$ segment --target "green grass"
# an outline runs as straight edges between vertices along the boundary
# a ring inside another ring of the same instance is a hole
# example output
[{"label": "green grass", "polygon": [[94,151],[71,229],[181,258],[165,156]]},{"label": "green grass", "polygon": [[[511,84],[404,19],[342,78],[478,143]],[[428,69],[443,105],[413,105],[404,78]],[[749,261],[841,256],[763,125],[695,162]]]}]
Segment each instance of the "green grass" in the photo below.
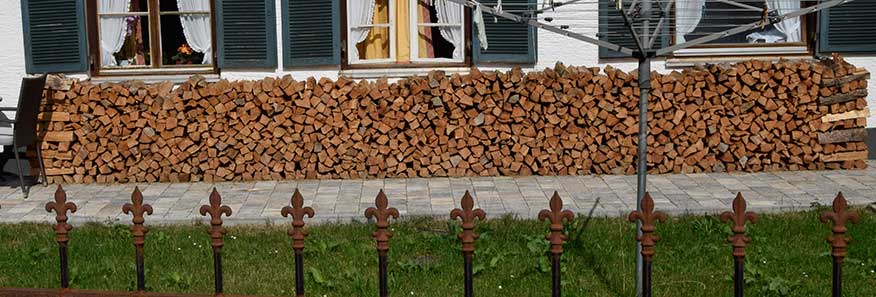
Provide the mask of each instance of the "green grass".
[{"label": "green grass", "polygon": [[[749,250],[747,282],[749,296],[828,296],[830,291],[831,260],[825,239],[830,227],[819,222],[816,211],[777,215],[766,215],[749,230],[753,240]],[[725,241],[729,228],[714,217],[681,217],[657,226],[662,239],[658,244],[654,267],[654,296],[732,296],[732,261],[730,247]],[[499,218],[479,224],[477,231],[483,235],[477,243],[475,291],[478,296],[549,296],[550,274],[544,254],[548,247],[542,236],[548,231],[545,222]],[[459,227],[431,219],[409,219],[395,223],[390,255],[390,294],[394,296],[462,296],[462,262],[458,240],[450,232]],[[634,296],[634,225],[621,219],[593,219],[580,231],[572,232],[563,261],[564,293],[568,296]],[[365,224],[317,225],[310,229],[305,257],[307,296],[376,296],[376,255],[370,235],[373,227]],[[292,243],[285,233],[286,226],[230,227],[224,251],[226,293],[289,296],[294,292]],[[150,290],[163,292],[212,293],[212,260],[206,226],[152,227],[146,246],[147,283]],[[73,288],[128,291],[134,288],[134,250],[126,227],[90,224],[73,230],[71,235],[70,260]],[[0,225],[0,287],[53,288],[57,286],[57,251],[49,225]],[[845,292],[847,296],[876,296],[876,218],[868,212],[860,223],[850,228],[851,244],[845,272]]]}]

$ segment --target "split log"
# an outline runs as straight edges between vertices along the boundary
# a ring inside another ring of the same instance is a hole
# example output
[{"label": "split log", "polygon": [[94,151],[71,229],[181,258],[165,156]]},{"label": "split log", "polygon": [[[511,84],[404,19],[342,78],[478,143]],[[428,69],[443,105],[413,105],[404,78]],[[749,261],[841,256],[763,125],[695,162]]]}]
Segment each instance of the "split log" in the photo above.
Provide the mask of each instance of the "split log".
[{"label": "split log", "polygon": [[859,89],[849,93],[839,94],[831,96],[823,97],[819,97],[819,103],[828,105],[831,104],[842,103],[854,100],[861,98],[865,98],[869,95],[867,89]]},{"label": "split log", "polygon": [[870,113],[869,109],[865,109],[863,110],[855,110],[837,114],[829,114],[822,117],[822,122],[828,123],[829,122],[834,122],[844,120],[860,118],[864,118],[869,117]]},{"label": "split log", "polygon": [[862,128],[858,128],[856,129],[852,129],[840,130],[822,133],[818,133],[818,139],[819,143],[824,144],[847,142],[855,142],[862,141],[866,140],[867,134],[866,129]]}]

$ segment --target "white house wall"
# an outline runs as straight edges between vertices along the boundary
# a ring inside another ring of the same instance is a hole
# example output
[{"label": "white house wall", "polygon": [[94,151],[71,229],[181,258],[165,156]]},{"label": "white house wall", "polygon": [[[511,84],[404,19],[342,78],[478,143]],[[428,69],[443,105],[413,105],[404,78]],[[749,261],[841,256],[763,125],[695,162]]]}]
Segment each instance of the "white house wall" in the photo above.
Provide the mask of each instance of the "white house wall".
[{"label": "white house wall", "polygon": [[14,107],[17,103],[20,85],[22,77],[25,73],[25,62],[20,0],[0,0],[0,33],[0,98],[4,98],[0,102],[0,106],[5,107]]},{"label": "white house wall", "polygon": [[[0,106],[9,107],[16,105],[21,78],[25,73],[25,66],[20,0],[0,0],[0,57],[0,95],[3,99]],[[538,47],[537,64],[524,70],[536,70],[554,66],[558,61],[568,65],[595,67],[610,66],[628,71],[634,70],[638,64],[632,60],[599,60],[598,55],[598,48],[591,44],[575,40],[568,37],[541,30],[538,33]],[[542,16],[554,18],[553,25],[569,25],[577,31],[593,37],[598,30],[597,3],[588,1],[585,4],[559,8],[554,12],[549,11]],[[223,71],[220,77],[231,80],[250,79],[259,79],[270,76],[275,77],[289,74],[299,80],[312,76],[318,78],[322,77],[337,78],[340,70],[336,67],[301,70],[283,70],[282,58],[277,58],[280,65],[275,71],[255,70],[245,70]],[[876,56],[848,56],[846,60],[860,67],[864,67],[871,71],[876,71]],[[876,127],[876,84],[870,82],[869,89],[868,105],[871,110],[871,115],[868,119],[868,127]],[[653,63],[652,69],[661,72],[671,71],[661,59]],[[278,48],[278,57],[282,57],[283,50],[280,42]],[[282,28],[279,13],[277,19],[277,28]],[[282,40],[282,34],[278,31],[276,40]],[[491,21],[492,17],[486,14],[486,21]],[[280,1],[277,1],[276,8],[280,11]]]}]

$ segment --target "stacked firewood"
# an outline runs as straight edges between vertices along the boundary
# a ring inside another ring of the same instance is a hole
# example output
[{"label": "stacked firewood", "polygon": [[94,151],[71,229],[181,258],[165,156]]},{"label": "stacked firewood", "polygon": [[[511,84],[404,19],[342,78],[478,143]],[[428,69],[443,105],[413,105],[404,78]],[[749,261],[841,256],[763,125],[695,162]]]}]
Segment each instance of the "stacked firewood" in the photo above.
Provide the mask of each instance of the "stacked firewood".
[{"label": "stacked firewood", "polygon": [[[208,82],[197,76],[182,84],[106,83],[75,82],[59,90],[47,90],[42,139],[48,173],[55,182],[118,182],[201,181],[330,178],[528,175],[630,174],[635,172],[638,125],[638,75],[611,68],[557,67],[527,74],[518,69],[505,72],[471,70],[470,74],[448,76],[441,72],[401,80],[353,81],[347,78],[298,81],[289,76],[253,81],[228,81]],[[654,74],[651,83],[648,164],[651,173],[863,168],[865,156],[858,154],[866,148],[856,129],[864,128],[866,76],[840,59],[823,62],[812,61],[748,62],[731,65],[714,65],[665,74]]]}]

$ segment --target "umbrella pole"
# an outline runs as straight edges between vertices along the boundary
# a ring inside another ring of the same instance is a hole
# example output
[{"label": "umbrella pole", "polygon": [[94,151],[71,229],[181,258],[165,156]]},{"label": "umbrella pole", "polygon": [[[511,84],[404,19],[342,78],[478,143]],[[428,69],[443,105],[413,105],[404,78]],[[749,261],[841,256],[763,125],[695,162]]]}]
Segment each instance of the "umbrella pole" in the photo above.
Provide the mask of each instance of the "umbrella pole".
[{"label": "umbrella pole", "polygon": [[[651,73],[650,69],[651,57],[649,54],[644,54],[639,58],[638,77],[638,81],[640,90],[639,111],[640,109],[639,120],[638,159],[637,178],[637,197],[636,210],[641,211],[641,203],[646,192],[647,158],[647,137],[648,133],[647,118]],[[642,296],[643,262],[641,251],[641,243],[637,241],[636,252],[636,296]],[[641,222],[637,221],[636,225],[637,235],[641,235]]]}]

